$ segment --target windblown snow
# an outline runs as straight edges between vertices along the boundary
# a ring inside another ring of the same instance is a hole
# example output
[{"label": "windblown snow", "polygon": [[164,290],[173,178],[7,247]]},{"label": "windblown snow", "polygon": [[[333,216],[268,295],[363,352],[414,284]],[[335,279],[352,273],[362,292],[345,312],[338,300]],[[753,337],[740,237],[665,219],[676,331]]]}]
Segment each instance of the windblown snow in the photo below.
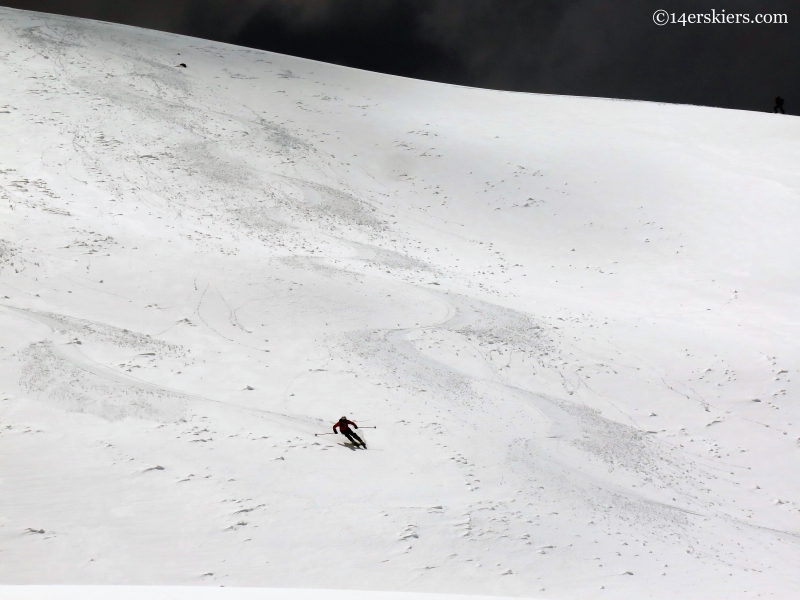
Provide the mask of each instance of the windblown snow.
[{"label": "windblown snow", "polygon": [[[0,9],[0,582],[6,584],[87,584],[344,589],[556,598],[792,598],[800,581],[800,344],[800,120],[792,117],[696,107],[484,91],[391,77],[189,38],[102,23]],[[355,449],[330,430],[343,413],[358,424],[369,449]]]}]

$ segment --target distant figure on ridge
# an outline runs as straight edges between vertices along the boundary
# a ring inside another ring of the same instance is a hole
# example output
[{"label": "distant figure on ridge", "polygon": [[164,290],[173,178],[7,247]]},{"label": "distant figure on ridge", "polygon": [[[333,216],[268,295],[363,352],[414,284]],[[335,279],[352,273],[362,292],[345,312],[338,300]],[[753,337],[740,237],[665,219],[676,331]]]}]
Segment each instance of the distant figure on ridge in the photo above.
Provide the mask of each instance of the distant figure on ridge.
[{"label": "distant figure on ridge", "polygon": [[366,449],[366,445],[360,437],[350,429],[350,425],[357,429],[359,428],[353,421],[348,420],[346,416],[342,416],[338,422],[333,425],[333,432],[338,434],[337,428],[341,430],[341,433],[345,435],[354,445],[358,446],[359,444]]},{"label": "distant figure on ridge", "polygon": [[780,112],[781,114],[785,114],[784,107],[783,109],[784,103],[784,99],[779,96],[775,98],[775,106],[773,110],[774,114]]}]

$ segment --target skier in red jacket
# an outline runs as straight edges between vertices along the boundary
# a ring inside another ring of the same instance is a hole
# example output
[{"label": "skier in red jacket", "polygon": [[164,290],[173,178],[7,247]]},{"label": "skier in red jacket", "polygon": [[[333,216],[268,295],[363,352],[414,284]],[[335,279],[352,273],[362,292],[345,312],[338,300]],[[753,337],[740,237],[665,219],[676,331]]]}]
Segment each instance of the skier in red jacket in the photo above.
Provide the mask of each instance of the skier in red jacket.
[{"label": "skier in red jacket", "polygon": [[350,425],[357,429],[359,428],[353,421],[348,420],[346,416],[342,416],[338,422],[333,425],[333,432],[338,434],[337,428],[341,430],[341,433],[345,435],[354,445],[358,446],[359,444],[366,449],[366,445],[360,437],[350,429]]}]

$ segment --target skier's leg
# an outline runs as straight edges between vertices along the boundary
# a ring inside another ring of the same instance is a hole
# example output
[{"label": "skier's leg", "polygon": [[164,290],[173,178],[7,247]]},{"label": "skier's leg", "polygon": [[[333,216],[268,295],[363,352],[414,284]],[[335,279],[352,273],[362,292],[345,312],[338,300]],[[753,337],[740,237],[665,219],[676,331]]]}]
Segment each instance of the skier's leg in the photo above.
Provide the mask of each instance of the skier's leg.
[{"label": "skier's leg", "polygon": [[351,443],[355,444],[355,439],[354,441],[352,432],[345,430],[342,431],[342,432],[347,438]]},{"label": "skier's leg", "polygon": [[353,437],[363,446],[367,446],[366,445],[360,437],[356,433],[352,432],[351,432]]}]

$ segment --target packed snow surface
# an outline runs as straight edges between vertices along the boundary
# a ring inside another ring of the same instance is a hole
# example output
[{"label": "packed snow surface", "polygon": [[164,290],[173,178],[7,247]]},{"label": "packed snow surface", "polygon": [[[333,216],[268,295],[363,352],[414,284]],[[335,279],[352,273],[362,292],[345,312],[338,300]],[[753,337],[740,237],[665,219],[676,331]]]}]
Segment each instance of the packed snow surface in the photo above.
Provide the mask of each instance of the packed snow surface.
[{"label": "packed snow surface", "polygon": [[[76,584],[290,588],[358,590],[562,598],[795,598],[800,581],[800,343],[800,120],[793,117],[684,106],[494,92],[409,80],[134,28],[0,9],[0,582],[4,584]],[[360,425],[369,449],[356,449],[330,429],[343,413]]]},{"label": "packed snow surface", "polygon": [[19,585],[0,587],[0,597],[9,600],[203,600],[504,600],[499,597],[477,596],[380,591],[333,590],[303,588],[299,589],[202,587],[112,586],[69,585],[55,586]]}]

